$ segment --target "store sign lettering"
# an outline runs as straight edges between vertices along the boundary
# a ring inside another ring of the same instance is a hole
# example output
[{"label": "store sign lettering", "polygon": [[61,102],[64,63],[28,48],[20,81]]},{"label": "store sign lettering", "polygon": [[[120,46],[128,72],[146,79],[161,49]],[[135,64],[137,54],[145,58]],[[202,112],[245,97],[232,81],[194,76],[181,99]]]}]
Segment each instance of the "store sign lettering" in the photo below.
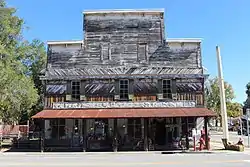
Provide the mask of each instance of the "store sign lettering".
[{"label": "store sign lettering", "polygon": [[92,108],[163,108],[182,107],[195,107],[196,105],[197,104],[193,101],[176,101],[172,102],[57,102],[53,103],[53,109],[73,109]]}]

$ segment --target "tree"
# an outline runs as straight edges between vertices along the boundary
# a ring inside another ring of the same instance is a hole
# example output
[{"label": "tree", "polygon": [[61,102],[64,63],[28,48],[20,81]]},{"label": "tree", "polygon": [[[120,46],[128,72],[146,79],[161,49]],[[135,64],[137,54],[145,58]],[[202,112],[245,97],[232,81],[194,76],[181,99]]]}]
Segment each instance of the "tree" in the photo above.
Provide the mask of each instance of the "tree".
[{"label": "tree", "polygon": [[24,21],[15,15],[16,10],[12,8],[8,8],[3,0],[0,0],[0,70],[1,68],[0,75],[0,114],[1,118],[4,122],[11,123],[20,121],[24,115],[30,115],[34,110],[38,110],[36,106],[42,102],[41,97],[37,95],[42,92],[42,87],[41,83],[38,78],[39,72],[44,66],[45,62],[46,53],[45,48],[43,43],[38,40],[34,40],[30,43],[27,41],[23,40],[22,33],[23,28],[24,30]]},{"label": "tree", "polygon": [[227,105],[227,111],[228,117],[237,117],[242,115],[242,113],[243,105],[239,103],[235,102],[228,102]]},{"label": "tree", "polygon": [[[207,108],[208,108],[216,112],[217,113],[217,117],[216,124],[218,124],[218,119],[221,119],[221,113],[220,96],[219,81],[217,77],[216,78],[210,79],[209,78],[206,84],[205,91],[205,97]],[[225,93],[226,103],[229,104],[230,104],[235,97],[234,92],[232,87],[229,83],[225,82],[224,81]],[[230,115],[234,115],[232,114],[230,113]]]},{"label": "tree", "polygon": [[42,82],[39,77],[42,70],[45,69],[46,61],[46,51],[44,43],[36,39],[32,41],[32,43],[28,46],[30,47],[28,53],[27,51],[26,59],[30,62],[26,66],[28,70],[27,70],[32,79],[37,90],[38,96],[39,94],[37,103],[33,106],[31,112],[26,116],[30,117],[43,109],[44,91],[44,86]]},{"label": "tree", "polygon": [[246,86],[246,90],[247,98],[245,102],[244,103],[244,108],[250,108],[250,81]]},{"label": "tree", "polygon": [[0,93],[1,93],[0,100],[0,105],[1,117],[3,122],[8,123],[18,122],[20,119],[24,111],[29,111],[33,105],[37,102],[37,92],[34,86],[32,79],[23,75],[17,73],[9,66],[4,66],[1,62],[0,68],[1,66],[0,77],[1,79],[0,84],[1,88]]}]

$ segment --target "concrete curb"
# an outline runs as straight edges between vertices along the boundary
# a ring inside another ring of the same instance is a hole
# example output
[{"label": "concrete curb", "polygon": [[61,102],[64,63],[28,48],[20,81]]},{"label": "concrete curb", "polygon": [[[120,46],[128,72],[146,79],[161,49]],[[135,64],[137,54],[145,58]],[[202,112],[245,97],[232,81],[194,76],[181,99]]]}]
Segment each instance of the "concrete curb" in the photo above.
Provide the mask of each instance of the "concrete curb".
[{"label": "concrete curb", "polygon": [[[221,153],[219,154],[228,153],[235,153],[235,154],[239,153],[243,153],[245,152],[240,152],[227,150],[222,150],[210,149],[212,150],[195,151],[189,150],[191,151],[151,151],[145,152],[147,151],[129,152],[1,152],[1,155],[28,155],[32,156],[39,155],[104,155],[102,154],[109,155],[116,155],[135,154],[139,155],[146,154],[167,154],[165,155],[175,154],[179,155],[181,154],[185,155],[186,154],[216,154]],[[247,152],[246,150],[244,151]]]}]

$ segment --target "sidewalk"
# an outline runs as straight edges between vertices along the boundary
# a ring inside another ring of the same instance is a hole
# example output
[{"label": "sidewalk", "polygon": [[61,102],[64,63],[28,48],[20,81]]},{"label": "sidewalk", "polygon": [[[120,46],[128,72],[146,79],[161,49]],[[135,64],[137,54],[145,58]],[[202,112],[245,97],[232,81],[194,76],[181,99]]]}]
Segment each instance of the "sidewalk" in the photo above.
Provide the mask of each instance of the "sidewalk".
[{"label": "sidewalk", "polygon": [[222,142],[216,141],[211,141],[210,146],[211,146],[211,150],[219,150],[222,149],[220,150],[224,149],[224,146]]},{"label": "sidewalk", "polygon": [[[211,144],[211,151],[223,151],[232,152],[236,152],[238,151],[224,150],[224,147],[222,143],[223,142],[216,141],[212,141]],[[250,147],[246,146],[244,148],[244,152],[242,153],[250,153]]]},{"label": "sidewalk", "polygon": [[[61,154],[59,153],[68,154],[163,154],[173,154],[184,153],[182,154],[189,153],[201,153],[199,154],[205,153],[203,154],[210,153],[243,153],[241,152],[226,150],[224,150],[224,146],[223,146],[222,142],[216,141],[211,141],[210,146],[211,146],[210,150],[206,150],[198,151],[198,148],[197,151],[193,151],[193,148],[189,148],[191,149],[187,151],[178,150],[172,151],[141,151],[115,152],[43,152],[46,154]],[[2,151],[1,149],[0,153],[10,153],[10,154],[14,153],[18,154],[22,153],[27,154],[33,153],[31,154],[41,154],[41,152],[37,151],[38,152],[34,152],[31,150],[23,150],[13,151],[9,152],[9,148],[2,148]],[[250,154],[250,147],[249,149],[246,145],[244,153]]]}]

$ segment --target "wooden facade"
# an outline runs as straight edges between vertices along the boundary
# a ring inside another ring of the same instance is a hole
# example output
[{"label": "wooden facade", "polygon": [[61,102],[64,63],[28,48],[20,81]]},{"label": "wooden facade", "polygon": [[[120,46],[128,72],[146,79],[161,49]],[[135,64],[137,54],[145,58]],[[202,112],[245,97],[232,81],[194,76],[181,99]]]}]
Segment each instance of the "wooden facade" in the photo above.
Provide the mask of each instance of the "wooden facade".
[{"label": "wooden facade", "polygon": [[[204,81],[206,76],[203,72],[201,54],[201,41],[196,39],[184,40],[174,40],[166,39],[164,19],[164,11],[160,10],[152,11],[96,11],[84,13],[84,41],[70,41],[48,42],[48,60],[46,69],[42,71],[41,79],[45,84],[45,94],[44,109],[53,109],[53,104],[57,103],[94,102],[102,103],[113,102],[120,102],[124,103],[131,102],[141,103],[154,102],[177,102],[181,101],[194,102],[195,107],[204,107]],[[148,143],[149,138],[144,136],[156,135],[160,135],[153,132],[158,120],[141,118],[140,120],[132,119],[125,120],[124,126],[128,126],[127,130],[138,125],[144,127],[139,133],[144,135],[142,143]],[[113,129],[112,133],[115,134],[115,139],[119,138],[116,132],[116,126],[123,126],[122,121],[124,120],[107,119],[105,124],[113,125],[107,128]],[[171,125],[165,122],[173,119],[164,120],[165,124],[172,128],[176,128],[175,124],[181,125],[184,120],[184,125],[188,125],[188,118],[176,119],[176,117]],[[86,132],[87,120],[83,120],[75,123],[82,127],[85,127],[81,130]],[[79,132],[86,139],[86,133]],[[87,148],[87,143],[83,143],[83,148]],[[118,145],[118,143],[114,144],[112,139],[110,145]],[[143,147],[147,150],[149,145]]]}]

